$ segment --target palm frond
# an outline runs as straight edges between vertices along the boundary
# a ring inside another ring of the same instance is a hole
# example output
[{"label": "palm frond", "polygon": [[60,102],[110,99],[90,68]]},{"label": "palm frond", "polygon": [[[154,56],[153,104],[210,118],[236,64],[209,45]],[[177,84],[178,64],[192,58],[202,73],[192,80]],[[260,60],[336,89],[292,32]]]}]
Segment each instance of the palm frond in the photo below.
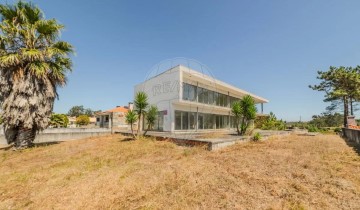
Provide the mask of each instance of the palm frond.
[{"label": "palm frond", "polygon": [[43,61],[44,59],[43,55],[41,51],[36,49],[24,49],[20,50],[22,51],[22,56],[25,60],[33,62],[31,61]]},{"label": "palm frond", "polygon": [[18,54],[12,53],[10,54],[2,55],[0,58],[0,67],[6,68],[7,67],[18,65],[20,64],[20,56]]},{"label": "palm frond", "polygon": [[1,19],[2,21],[6,20],[10,20],[13,21],[13,19],[17,16],[17,12],[16,11],[12,6],[8,5],[0,5],[0,13]]},{"label": "palm frond", "polygon": [[51,57],[56,55],[59,56],[67,56],[72,53],[74,53],[73,46],[67,42],[66,42],[61,41],[57,42],[50,47],[46,49],[46,52],[47,56]]},{"label": "palm frond", "polygon": [[32,62],[27,66],[31,73],[35,75],[40,78],[41,77],[47,76],[46,75],[47,73],[50,68],[48,63],[44,62]]},{"label": "palm frond", "polygon": [[64,26],[60,24],[54,19],[49,19],[51,20],[40,20],[35,23],[35,27],[38,33],[42,36],[52,41],[53,41],[60,35],[60,31],[64,28]]}]

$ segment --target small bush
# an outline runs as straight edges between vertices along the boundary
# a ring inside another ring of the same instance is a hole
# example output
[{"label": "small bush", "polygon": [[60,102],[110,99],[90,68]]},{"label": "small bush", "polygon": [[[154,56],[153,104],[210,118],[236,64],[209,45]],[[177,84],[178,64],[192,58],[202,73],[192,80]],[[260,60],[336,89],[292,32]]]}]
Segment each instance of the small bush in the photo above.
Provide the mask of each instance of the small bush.
[{"label": "small bush", "polygon": [[255,133],[255,135],[253,137],[253,141],[257,141],[261,140],[262,137],[260,133],[259,132]]},{"label": "small bush", "polygon": [[319,132],[319,130],[316,126],[312,125],[309,125],[307,128],[308,132]]},{"label": "small bush", "polygon": [[88,125],[90,123],[90,119],[89,116],[85,115],[81,115],[77,117],[76,120],[76,124],[79,125]]},{"label": "small bush", "polygon": [[338,127],[334,129],[334,132],[337,133],[341,133],[342,131],[342,129]]}]

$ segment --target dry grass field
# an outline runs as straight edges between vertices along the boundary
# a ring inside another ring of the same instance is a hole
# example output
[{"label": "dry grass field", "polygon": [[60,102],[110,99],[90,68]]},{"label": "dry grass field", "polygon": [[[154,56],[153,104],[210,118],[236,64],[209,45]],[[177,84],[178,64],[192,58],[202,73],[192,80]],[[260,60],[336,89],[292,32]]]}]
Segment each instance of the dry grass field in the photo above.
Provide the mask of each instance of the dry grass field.
[{"label": "dry grass field", "polygon": [[313,137],[295,135],[271,138],[266,141],[257,143],[249,142],[235,145],[222,150],[209,152],[201,148],[190,148],[180,147],[168,142],[162,142],[146,139],[135,141],[126,141],[125,137],[115,135],[105,137],[74,141],[40,147],[18,152],[10,151],[0,151],[0,209],[360,209],[360,156],[340,138],[334,135],[321,135]]}]

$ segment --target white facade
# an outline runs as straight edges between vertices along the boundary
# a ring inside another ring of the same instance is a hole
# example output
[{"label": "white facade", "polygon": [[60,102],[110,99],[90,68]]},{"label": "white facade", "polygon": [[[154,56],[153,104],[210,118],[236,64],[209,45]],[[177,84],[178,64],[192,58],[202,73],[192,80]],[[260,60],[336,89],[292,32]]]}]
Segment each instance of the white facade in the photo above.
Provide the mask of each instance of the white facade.
[{"label": "white facade", "polygon": [[135,94],[140,91],[145,92],[148,96],[148,100],[151,105],[156,105],[160,113],[157,130],[173,132],[187,130],[197,131],[201,130],[224,129],[231,129],[231,112],[230,104],[233,100],[241,98],[246,95],[252,96],[256,103],[267,103],[268,100],[245,91],[201,73],[181,65],[179,65],[145,81],[135,86]]}]

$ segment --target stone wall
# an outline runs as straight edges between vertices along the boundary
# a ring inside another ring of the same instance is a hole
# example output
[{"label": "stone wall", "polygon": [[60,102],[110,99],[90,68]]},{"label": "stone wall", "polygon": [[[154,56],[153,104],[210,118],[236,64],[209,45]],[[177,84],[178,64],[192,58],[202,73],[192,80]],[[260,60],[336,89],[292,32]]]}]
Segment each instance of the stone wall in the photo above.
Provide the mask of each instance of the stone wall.
[{"label": "stone wall", "polygon": [[342,131],[343,129],[343,134],[345,138],[349,141],[350,141],[354,142],[360,145],[360,130],[355,129],[343,128]]},{"label": "stone wall", "polygon": [[[102,128],[50,128],[52,129],[47,129],[43,131],[38,134],[37,135],[34,142],[36,143],[53,142],[62,141],[66,141],[80,139],[89,137],[93,137],[106,135],[111,134],[111,130],[110,129]],[[4,129],[0,128],[0,144],[7,144],[5,137],[3,134],[3,130]]]}]

